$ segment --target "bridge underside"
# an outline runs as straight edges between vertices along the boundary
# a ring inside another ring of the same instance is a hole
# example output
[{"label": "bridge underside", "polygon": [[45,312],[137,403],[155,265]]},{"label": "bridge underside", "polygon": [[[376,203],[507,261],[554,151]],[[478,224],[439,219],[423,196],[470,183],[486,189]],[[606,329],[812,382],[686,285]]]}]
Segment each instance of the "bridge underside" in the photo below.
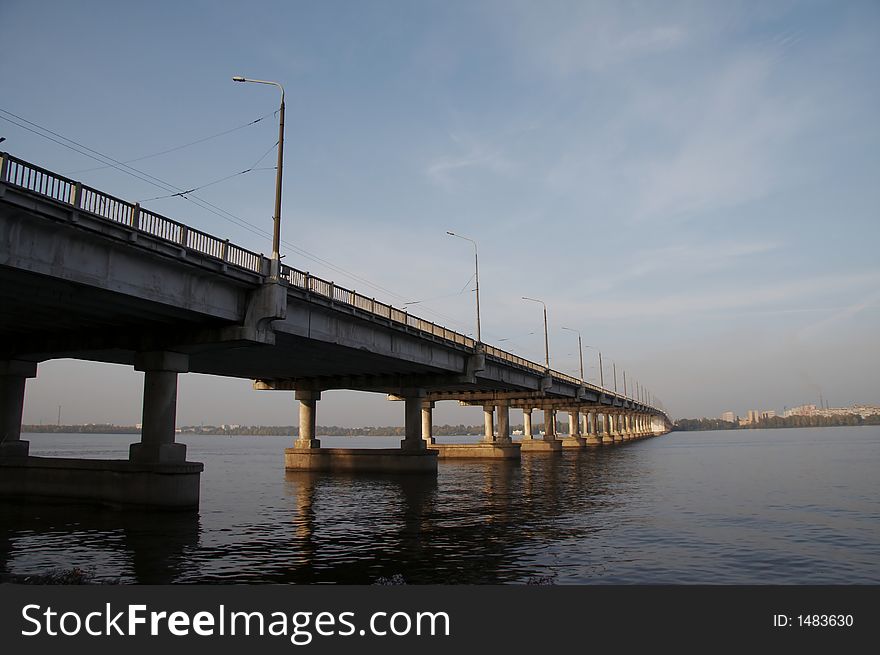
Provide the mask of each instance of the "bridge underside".
[{"label": "bridge underside", "polygon": [[[436,472],[436,456],[517,458],[520,451],[559,452],[561,448],[612,443],[654,433],[650,415],[660,416],[653,408],[508,353],[286,266],[270,278],[271,262],[266,258],[0,152],[0,494],[47,495],[118,504],[146,504],[180,508],[197,506],[200,464],[186,461],[186,446],[175,442],[178,374],[191,372],[255,380],[256,389],[291,391],[299,402],[299,439],[285,454],[286,467]],[[35,377],[38,363],[61,357],[129,365],[144,373],[143,426],[140,443],[132,444],[128,460],[120,462],[66,461],[28,457],[28,444],[20,438],[26,379]],[[386,393],[402,400],[406,436],[394,452],[328,451],[315,436],[317,404],[324,390],[347,389]],[[444,451],[431,437],[432,407],[442,399],[483,406],[486,428],[483,444]],[[528,428],[521,444],[510,442],[509,408],[520,408]],[[555,412],[568,411],[570,423],[568,439],[556,440]],[[544,410],[545,430],[531,438],[531,410]]]}]

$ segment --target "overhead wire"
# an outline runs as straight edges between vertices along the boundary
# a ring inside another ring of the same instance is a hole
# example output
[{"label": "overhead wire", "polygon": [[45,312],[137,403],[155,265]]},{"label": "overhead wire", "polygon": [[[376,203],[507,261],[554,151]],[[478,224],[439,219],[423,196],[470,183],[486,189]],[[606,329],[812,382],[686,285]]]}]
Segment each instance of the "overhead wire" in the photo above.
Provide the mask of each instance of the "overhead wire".
[{"label": "overhead wire", "polygon": [[[235,132],[258,123],[267,118],[273,116],[275,112],[271,112],[267,114],[249,122],[230,129],[225,130],[187,143],[143,156],[125,161],[125,164],[132,163],[174,152]],[[103,166],[84,169],[79,169],[65,174],[69,175],[105,169],[110,166]]]},{"label": "overhead wire", "polygon": [[[262,229],[242,218],[186,190],[107,155],[2,108],[0,112],[27,124],[26,126],[2,115],[0,118],[39,136],[96,161],[165,191],[173,192],[167,197],[179,197],[192,203],[208,212],[233,223],[252,234],[264,237],[269,236],[269,232]],[[404,300],[405,296],[395,292],[302,249],[288,241],[281,239],[282,243],[298,254],[372,288],[388,294],[400,300]],[[463,325],[461,321],[445,315],[426,306],[421,308],[426,312],[441,318],[452,324]],[[277,146],[277,142],[259,159],[263,158]],[[48,134],[43,134],[36,130],[41,130]]]}]

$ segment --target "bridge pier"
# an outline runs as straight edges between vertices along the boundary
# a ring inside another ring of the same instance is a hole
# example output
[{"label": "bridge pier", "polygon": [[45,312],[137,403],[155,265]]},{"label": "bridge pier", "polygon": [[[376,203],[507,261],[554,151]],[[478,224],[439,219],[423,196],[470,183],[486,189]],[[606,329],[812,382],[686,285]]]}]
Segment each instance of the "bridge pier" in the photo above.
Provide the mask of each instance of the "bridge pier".
[{"label": "bridge pier", "polygon": [[563,448],[585,448],[586,442],[581,434],[580,423],[580,413],[576,410],[569,410],[569,434],[562,441]]},{"label": "bridge pier", "polygon": [[185,461],[186,445],[174,443],[176,413],[177,373],[187,370],[187,357],[176,353],[144,353],[136,357],[136,368],[145,371],[142,440],[130,446],[129,460],[109,460],[41,457],[28,456],[28,443],[20,439],[25,379],[36,376],[36,364],[29,362],[0,362],[0,428],[3,432],[0,452],[0,495],[25,499],[91,503],[122,507],[140,507],[154,509],[190,510],[198,508],[201,463]]},{"label": "bridge pier", "polygon": [[312,390],[297,390],[294,395],[300,404],[300,434],[293,447],[285,449],[285,469],[291,471],[310,471],[366,473],[412,472],[437,474],[437,452],[428,448],[423,438],[423,413],[425,392],[421,389],[407,389],[398,394],[404,398],[405,429],[404,436],[399,448],[372,449],[368,448],[323,448],[315,434],[317,404],[321,392]]},{"label": "bridge pier", "polygon": [[[544,407],[544,436],[541,438],[534,438],[534,436],[528,439],[524,438],[521,443],[521,452],[561,452],[563,443],[556,438],[555,429],[555,410],[551,407]],[[531,421],[529,418],[529,424],[531,428]],[[528,409],[530,415],[532,409]]]},{"label": "bridge pier", "polygon": [[421,436],[425,443],[428,447],[435,444],[435,440],[432,433],[433,425],[432,411],[434,407],[434,402],[430,401],[423,401],[421,410],[422,430]]},{"label": "bridge pier", "polygon": [[36,377],[37,366],[35,362],[16,360],[0,361],[0,459],[27,457],[29,449],[29,442],[21,440],[21,427],[25,394],[26,379]]},{"label": "bridge pier", "polygon": [[141,442],[130,445],[129,460],[133,462],[150,463],[181,463],[186,461],[186,446],[175,442],[177,390],[178,386],[178,373],[188,372],[188,356],[179,353],[163,352],[150,352],[137,355],[135,361],[135,369],[144,372],[144,382]]},{"label": "bridge pier", "polygon": [[608,445],[613,444],[614,441],[612,431],[613,429],[611,417],[610,413],[602,412],[600,415],[602,419],[602,445]]},{"label": "bridge pier", "polygon": [[584,416],[585,436],[585,443],[587,446],[594,447],[602,445],[601,439],[598,435],[597,414],[594,412],[585,412]]},{"label": "bridge pier", "polygon": [[[437,451],[440,458],[449,459],[502,459],[506,460],[519,459],[520,455],[520,444],[513,443],[510,436],[509,419],[509,405],[507,401],[497,401],[497,405],[484,405],[484,435],[480,442],[473,444],[434,444],[428,447]],[[495,435],[494,415],[497,410],[498,418],[498,435]]]}]

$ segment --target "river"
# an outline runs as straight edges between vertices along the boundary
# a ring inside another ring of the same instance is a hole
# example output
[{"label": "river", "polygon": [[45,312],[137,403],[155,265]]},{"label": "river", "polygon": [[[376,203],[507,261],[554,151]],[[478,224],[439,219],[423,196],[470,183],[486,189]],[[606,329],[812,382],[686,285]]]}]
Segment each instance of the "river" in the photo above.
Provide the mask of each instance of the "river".
[{"label": "river", "polygon": [[[168,583],[649,584],[880,584],[880,427],[847,427],[676,433],[623,445],[556,454],[524,454],[521,463],[440,461],[438,476],[351,476],[284,472],[282,454],[291,437],[226,437],[185,435],[189,460],[204,462],[199,513],[130,512],[70,505],[0,502],[0,570],[13,575],[79,567],[99,581],[160,584]],[[123,459],[135,435],[29,434],[32,455]],[[389,447],[399,439],[322,437],[323,446]]]}]

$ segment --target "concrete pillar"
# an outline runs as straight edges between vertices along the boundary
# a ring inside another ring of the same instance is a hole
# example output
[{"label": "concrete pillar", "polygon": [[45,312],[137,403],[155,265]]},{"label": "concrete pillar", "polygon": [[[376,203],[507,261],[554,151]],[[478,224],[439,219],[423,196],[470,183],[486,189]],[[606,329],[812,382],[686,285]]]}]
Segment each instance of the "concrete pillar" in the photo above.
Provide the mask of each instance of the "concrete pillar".
[{"label": "concrete pillar", "polygon": [[425,442],[427,446],[435,443],[432,432],[432,410],[434,406],[434,403],[430,401],[423,401],[421,410],[422,430],[422,438]]},{"label": "concrete pillar", "polygon": [[186,445],[175,443],[177,390],[178,374],[188,372],[188,355],[165,351],[137,353],[135,357],[135,369],[144,372],[143,408],[141,442],[130,445],[129,460],[134,462],[149,463],[181,463],[186,461]]},{"label": "concrete pillar", "polygon": [[401,449],[409,451],[425,450],[427,447],[425,442],[422,437],[422,410],[425,393],[424,389],[406,389],[401,394],[405,400],[405,436],[401,443]]},{"label": "concrete pillar", "polygon": [[511,443],[509,413],[509,407],[506,403],[499,403],[496,407],[498,418],[498,436],[495,443],[507,444]]},{"label": "concrete pillar", "polygon": [[551,440],[555,439],[556,433],[556,411],[551,408],[544,409],[544,440]]},{"label": "concrete pillar", "polygon": [[2,360],[0,364],[0,457],[27,457],[29,448],[29,442],[21,440],[21,427],[24,402],[26,379],[36,377],[37,363],[19,360]]},{"label": "concrete pillar", "polygon": [[299,390],[295,392],[295,398],[299,403],[299,436],[294,445],[295,448],[320,448],[321,444],[316,435],[316,411],[317,401],[320,400],[321,392],[309,390]]},{"label": "concrete pillar", "polygon": [[487,443],[495,442],[494,429],[494,406],[490,405],[487,405],[483,407],[484,413],[484,436],[483,441]]},{"label": "concrete pillar", "polygon": [[526,440],[532,439],[532,409],[528,408],[523,408],[523,420],[524,432],[523,439]]},{"label": "concrete pillar", "polygon": [[579,412],[571,410],[573,411],[569,411],[569,436],[581,436],[580,423],[580,416]]}]

